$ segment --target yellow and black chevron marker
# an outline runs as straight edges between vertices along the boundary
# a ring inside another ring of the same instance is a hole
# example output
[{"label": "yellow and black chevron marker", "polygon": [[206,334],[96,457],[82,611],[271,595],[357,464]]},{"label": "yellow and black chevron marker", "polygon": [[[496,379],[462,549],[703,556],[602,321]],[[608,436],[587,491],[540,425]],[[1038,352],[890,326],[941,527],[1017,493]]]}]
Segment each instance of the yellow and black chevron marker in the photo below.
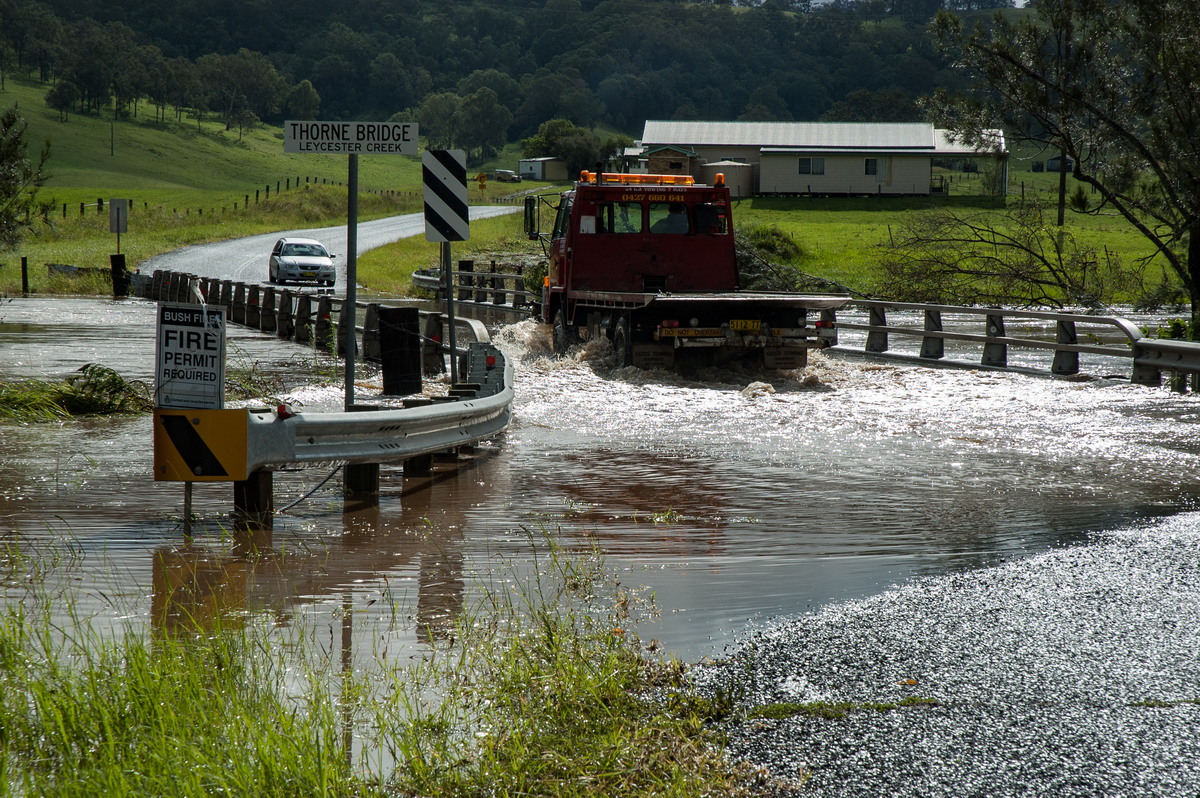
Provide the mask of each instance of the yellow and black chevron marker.
[{"label": "yellow and black chevron marker", "polygon": [[159,409],[154,410],[154,476],[156,481],[241,481],[247,479],[247,453],[248,421],[246,409],[217,410],[209,409]]}]

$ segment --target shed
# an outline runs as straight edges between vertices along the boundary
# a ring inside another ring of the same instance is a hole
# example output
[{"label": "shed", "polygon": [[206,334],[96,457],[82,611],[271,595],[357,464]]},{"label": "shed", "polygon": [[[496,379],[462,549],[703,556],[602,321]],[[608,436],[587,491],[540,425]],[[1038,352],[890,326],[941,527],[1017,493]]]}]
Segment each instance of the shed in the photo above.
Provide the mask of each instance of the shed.
[{"label": "shed", "polygon": [[753,164],[731,161],[717,161],[705,164],[700,168],[701,174],[701,182],[712,185],[717,174],[723,174],[732,198],[749,197],[754,196],[755,168]]},{"label": "shed", "polygon": [[548,157],[521,159],[518,163],[518,171],[523,180],[564,181],[568,179],[566,162],[560,158]]},{"label": "shed", "polygon": [[[1060,171],[1060,164],[1063,159],[1059,156],[1053,156],[1046,160],[1046,171],[1056,173]],[[1074,168],[1073,160],[1069,156],[1065,158],[1065,170],[1069,172]]]}]

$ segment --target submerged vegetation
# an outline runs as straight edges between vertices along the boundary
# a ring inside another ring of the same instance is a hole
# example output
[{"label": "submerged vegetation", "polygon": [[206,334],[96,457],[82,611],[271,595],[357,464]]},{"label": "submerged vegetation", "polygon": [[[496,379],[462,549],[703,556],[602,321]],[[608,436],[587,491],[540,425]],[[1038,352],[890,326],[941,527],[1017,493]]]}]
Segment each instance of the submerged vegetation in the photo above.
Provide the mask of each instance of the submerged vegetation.
[{"label": "submerged vegetation", "polygon": [[226,609],[202,618],[174,612],[170,629],[132,625],[113,630],[114,619],[82,617],[68,591],[52,589],[72,567],[70,556],[52,563],[36,561],[12,542],[0,551],[0,572],[10,599],[0,613],[0,781],[18,794],[92,795],[467,796],[483,795],[730,796],[756,794],[762,775],[725,761],[717,737],[690,703],[655,699],[684,684],[684,668],[651,655],[631,628],[653,610],[646,598],[613,580],[595,554],[543,550],[532,572],[500,574],[454,622],[451,634],[418,659],[396,661],[379,652],[367,667],[341,671],[320,635]]},{"label": "submerged vegetation", "polygon": [[[145,381],[124,377],[113,368],[90,362],[62,380],[31,379],[0,382],[0,421],[19,423],[53,422],[73,417],[127,415],[149,412],[153,408],[152,387]],[[334,382],[341,377],[341,365],[336,359],[315,351],[269,367],[239,351],[226,368],[225,390],[228,399],[258,401],[274,406],[283,401],[289,374],[301,375],[308,384],[317,381]]]},{"label": "submerged vegetation", "polygon": [[14,382],[0,383],[0,420],[25,423],[58,420],[72,416],[146,413],[152,407],[151,388],[143,381],[127,379],[109,367],[91,363],[83,366],[75,373],[60,381],[42,380],[37,379]]}]

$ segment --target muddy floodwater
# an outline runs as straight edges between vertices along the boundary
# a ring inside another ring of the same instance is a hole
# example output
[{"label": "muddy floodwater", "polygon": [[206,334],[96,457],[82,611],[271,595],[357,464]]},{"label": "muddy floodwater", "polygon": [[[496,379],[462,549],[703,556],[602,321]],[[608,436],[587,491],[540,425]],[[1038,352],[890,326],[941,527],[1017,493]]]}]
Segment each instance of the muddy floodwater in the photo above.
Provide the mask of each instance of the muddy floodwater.
[{"label": "muddy floodwater", "polygon": [[[396,654],[412,653],[448,630],[459,609],[482,584],[518,578],[547,539],[573,550],[598,550],[626,584],[652,595],[659,614],[638,632],[687,661],[719,654],[751,628],[930,575],[971,569],[1087,542],[1092,534],[1192,508],[1200,487],[1197,398],[1107,378],[1048,379],[1016,374],[930,369],[817,353],[806,370],[785,373],[712,371],[689,378],[631,368],[613,372],[602,345],[563,360],[550,357],[545,329],[526,321],[493,333],[516,367],[514,419],[510,430],[428,477],[405,479],[398,467],[384,467],[381,506],[343,514],[339,475],[320,467],[276,474],[274,531],[251,540],[229,533],[232,487],[221,483],[195,486],[193,538],[182,534],[183,487],[154,481],[149,417],[86,419],[53,424],[0,424],[0,532],[9,548],[57,568],[47,570],[88,612],[117,621],[166,623],[187,613],[250,611],[279,619],[325,619],[371,649],[383,636]],[[0,305],[0,377],[61,377],[91,361],[148,381],[153,368],[154,304],[141,301],[17,298]],[[289,381],[281,397],[310,412],[341,409],[341,379],[307,349],[244,330],[230,329],[230,364],[275,371]],[[7,601],[20,600],[24,576],[5,572]],[[368,368],[359,386],[361,402],[380,389]]]}]

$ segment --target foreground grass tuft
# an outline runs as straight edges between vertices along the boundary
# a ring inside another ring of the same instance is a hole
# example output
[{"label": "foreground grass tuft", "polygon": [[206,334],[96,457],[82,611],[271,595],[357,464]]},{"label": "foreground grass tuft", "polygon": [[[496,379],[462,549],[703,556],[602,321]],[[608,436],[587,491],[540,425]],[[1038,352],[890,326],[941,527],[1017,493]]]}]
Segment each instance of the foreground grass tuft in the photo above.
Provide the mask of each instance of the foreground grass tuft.
[{"label": "foreground grass tuft", "polygon": [[57,420],[73,416],[142,413],[152,408],[150,387],[142,381],[126,379],[112,369],[95,363],[84,365],[74,374],[61,381],[29,380],[0,384],[0,419],[24,423]]},{"label": "foreground grass tuft", "polygon": [[292,703],[276,688],[281,682],[280,657],[263,649],[260,636],[227,632],[196,639],[150,639],[132,630],[107,639],[82,622],[62,631],[46,610],[30,612],[20,606],[7,608],[0,619],[0,766],[5,784],[19,795],[91,796],[166,795],[346,796],[364,794],[343,756],[334,702],[318,678],[309,679],[306,700]]},{"label": "foreground grass tuft", "polygon": [[[461,637],[454,647],[437,653],[414,684],[398,686],[394,701],[382,710],[379,726],[399,767],[388,784],[402,795],[676,796],[749,795],[755,775],[729,765],[702,716],[685,704],[660,702],[649,697],[683,685],[684,669],[676,662],[650,659],[629,627],[644,605],[633,592],[606,578],[596,558],[569,557],[552,549],[544,571],[534,575],[524,590],[490,591],[478,613],[458,627]],[[420,702],[420,694],[434,684],[441,686],[444,700],[433,706]]]}]

